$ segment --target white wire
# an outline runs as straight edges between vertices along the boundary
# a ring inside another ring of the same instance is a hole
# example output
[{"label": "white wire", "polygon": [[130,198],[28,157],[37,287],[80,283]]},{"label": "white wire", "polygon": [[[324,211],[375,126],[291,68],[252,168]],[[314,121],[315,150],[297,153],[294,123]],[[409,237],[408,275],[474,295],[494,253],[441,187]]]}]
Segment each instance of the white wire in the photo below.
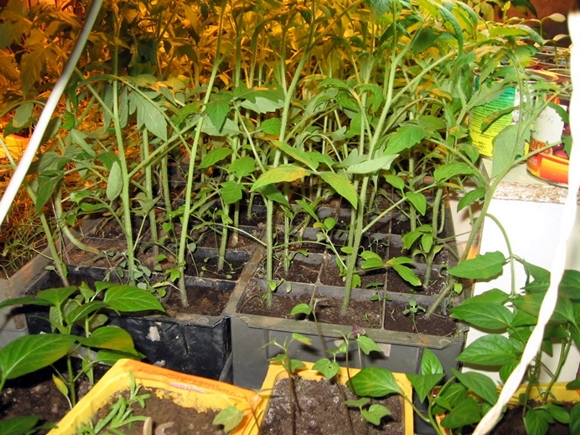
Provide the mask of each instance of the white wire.
[{"label": "white wire", "polygon": [[26,149],[23,154],[18,166],[13,175],[0,202],[0,225],[2,224],[37,152],[39,145],[51,119],[53,113],[76,66],[101,7],[102,0],[95,0],[92,4],[85,23],[82,29],[76,44],[63,70],[62,74],[57,81],[40,116],[37,124]]},{"label": "white wire", "polygon": [[558,287],[564,272],[568,246],[575,222],[577,209],[577,195],[580,188],[580,130],[575,122],[580,113],[580,93],[573,90],[580,90],[580,33],[580,11],[573,11],[568,14],[568,25],[572,43],[570,54],[570,65],[573,91],[571,96],[569,112],[571,134],[576,147],[570,154],[568,182],[568,190],[564,206],[559,238],[556,251],[552,261],[550,285],[541,306],[537,323],[525,347],[521,361],[509,377],[504,386],[499,397],[498,401],[482,419],[472,435],[483,435],[489,433],[498,421],[504,406],[507,405],[521,383],[526,370],[540,348],[546,325],[551,317],[556,305],[558,294]]}]

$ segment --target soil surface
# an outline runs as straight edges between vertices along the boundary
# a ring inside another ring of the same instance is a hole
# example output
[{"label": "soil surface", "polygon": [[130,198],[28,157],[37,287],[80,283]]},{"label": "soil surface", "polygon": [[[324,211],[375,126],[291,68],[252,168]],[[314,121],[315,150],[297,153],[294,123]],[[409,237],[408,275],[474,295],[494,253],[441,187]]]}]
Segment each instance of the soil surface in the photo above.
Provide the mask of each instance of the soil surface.
[{"label": "soil surface", "polygon": [[[519,407],[514,408],[509,408],[504,415],[498,424],[491,433],[491,435],[527,435],[523,421],[523,408]],[[556,422],[550,425],[547,434],[548,435],[577,435],[575,434],[571,434],[569,426]],[[569,409],[571,409],[570,405]]]},{"label": "soil surface", "polygon": [[[412,313],[404,314],[405,310],[409,308],[408,304],[403,304],[392,301],[386,301],[383,312],[383,302],[354,298],[350,300],[348,309],[345,315],[341,315],[342,299],[329,298],[319,295],[314,296],[320,299],[316,306],[316,320],[321,323],[349,325],[365,328],[384,329],[405,332],[410,332],[442,336],[453,336],[457,330],[457,323],[449,317],[435,314],[429,319],[424,318],[424,312],[420,309],[413,315]],[[310,304],[312,298],[310,294],[284,294],[284,284],[279,288],[277,293],[273,293],[273,306],[269,309],[263,296],[263,291],[256,281],[251,281],[248,285],[245,296],[240,305],[239,312],[243,313],[290,319],[296,318],[301,319],[303,315],[295,316],[290,315],[293,308],[300,303]]]},{"label": "soil surface", "polygon": [[[139,394],[150,394],[150,398],[146,399],[144,409],[138,403],[131,406],[133,416],[138,416],[151,417],[153,424],[153,434],[158,435],[225,435],[224,431],[220,430],[220,426],[214,426],[212,422],[219,411],[209,410],[206,412],[198,412],[191,408],[187,408],[176,405],[171,399],[158,397],[155,393],[155,390],[140,389]],[[125,435],[143,435],[143,428],[144,422],[139,421],[134,423],[120,428],[121,432]],[[100,410],[93,418],[94,423],[103,418],[109,413],[109,407]],[[123,396],[128,397],[128,392],[123,392]]]},{"label": "soil surface", "polygon": [[[400,435],[404,433],[402,400],[397,396],[392,396],[386,399],[371,402],[384,405],[391,411],[391,415],[383,418],[381,426],[374,426],[363,421],[358,408],[347,409],[343,403],[345,399],[350,400],[357,399],[346,387],[323,381],[317,381],[307,380],[297,377],[294,382],[294,389],[297,400],[295,408],[295,434],[292,430],[292,417],[288,378],[276,382],[261,428],[261,435],[354,435],[365,434],[370,435],[379,434]],[[352,431],[350,426],[348,415],[352,424]]]}]

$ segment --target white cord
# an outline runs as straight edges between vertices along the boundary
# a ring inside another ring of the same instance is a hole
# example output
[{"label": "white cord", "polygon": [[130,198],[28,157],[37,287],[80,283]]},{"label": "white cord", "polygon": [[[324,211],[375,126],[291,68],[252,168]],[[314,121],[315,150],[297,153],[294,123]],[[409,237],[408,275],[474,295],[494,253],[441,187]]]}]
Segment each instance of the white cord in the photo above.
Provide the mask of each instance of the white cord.
[{"label": "white cord", "polygon": [[77,64],[101,7],[102,0],[95,0],[92,4],[85,23],[82,29],[76,44],[63,70],[62,74],[57,81],[52,91],[40,116],[37,124],[26,149],[23,154],[18,166],[13,175],[0,202],[0,225],[2,224],[23,181],[35,156],[43,136],[51,119],[51,117]]},{"label": "white cord", "polygon": [[521,361],[509,377],[504,386],[499,397],[498,401],[482,419],[472,435],[483,435],[489,433],[497,423],[503,408],[513,396],[520,385],[527,368],[536,355],[540,348],[546,325],[551,317],[556,305],[558,294],[558,288],[564,272],[568,246],[575,222],[577,209],[577,195],[580,188],[580,131],[575,121],[580,114],[580,93],[573,90],[580,90],[580,26],[580,11],[571,11],[568,16],[568,25],[572,43],[570,54],[570,66],[573,92],[571,96],[569,112],[571,133],[576,149],[571,152],[569,165],[568,190],[563,211],[559,240],[552,264],[550,285],[541,306],[537,323],[525,347]]}]

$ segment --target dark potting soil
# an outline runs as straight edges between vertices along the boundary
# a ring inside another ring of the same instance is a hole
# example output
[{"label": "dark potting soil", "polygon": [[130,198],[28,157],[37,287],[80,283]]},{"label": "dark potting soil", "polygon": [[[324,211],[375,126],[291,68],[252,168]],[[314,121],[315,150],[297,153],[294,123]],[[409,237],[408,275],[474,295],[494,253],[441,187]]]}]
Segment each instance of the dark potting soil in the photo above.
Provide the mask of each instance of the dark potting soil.
[{"label": "dark potting soil", "polygon": [[[209,410],[206,412],[199,412],[194,409],[179,406],[175,402],[168,398],[161,398],[156,395],[154,390],[140,388],[139,394],[149,393],[150,397],[144,402],[146,407],[142,408],[139,404],[131,404],[132,416],[140,416],[151,417],[153,424],[153,433],[161,435],[225,435],[225,433],[220,427],[212,424],[213,420],[219,411]],[[143,428],[144,422],[139,421],[129,425],[121,427],[120,430],[124,435],[143,435]],[[106,416],[110,409],[110,405],[98,411],[93,418],[94,423]],[[122,395],[127,398],[129,392],[123,392]],[[117,397],[113,399],[116,401]]]},{"label": "dark potting soil", "polygon": [[[64,395],[58,391],[52,379],[53,369],[45,368],[28,375],[8,381],[0,396],[0,420],[16,417],[21,417],[34,415],[39,416],[39,424],[57,424],[71,408]],[[82,374],[77,383],[77,392],[79,400],[90,391],[91,386],[87,378]],[[96,381],[106,372],[107,368],[96,367],[95,372]],[[40,430],[35,435],[47,434],[48,430]],[[64,371],[65,367],[60,362],[55,365]]]},{"label": "dark potting soil", "polygon": [[232,289],[228,290],[220,287],[218,285],[210,287],[191,286],[186,288],[187,300],[190,302],[188,307],[184,307],[181,301],[181,296],[179,291],[173,289],[167,299],[162,302],[166,310],[166,314],[173,316],[177,314],[197,314],[211,316],[217,316],[221,315],[230,298]]},{"label": "dark potting soil", "polygon": [[[320,300],[316,306],[316,319],[319,323],[349,325],[367,328],[426,334],[440,336],[453,336],[457,330],[457,323],[449,317],[434,313],[429,319],[425,319],[424,312],[419,308],[415,315],[402,313],[409,305],[390,301],[386,301],[386,311],[382,314],[383,304],[378,301],[351,298],[348,309],[345,315],[341,315],[342,299],[327,298],[322,295],[316,295]],[[269,309],[263,295],[263,291],[256,282],[252,281],[248,285],[246,292],[239,309],[241,313],[292,319],[302,319],[303,315],[293,316],[289,315],[295,306],[301,303],[310,304],[312,295],[306,294],[284,294],[273,293],[273,306]],[[285,288],[283,283],[277,291],[282,293]]]},{"label": "dark potting soil", "polygon": [[[265,435],[357,435],[361,434],[374,435],[382,434],[399,435],[404,434],[404,422],[402,401],[397,395],[378,401],[371,402],[384,405],[391,411],[391,415],[383,418],[381,425],[377,427],[363,421],[358,408],[351,408],[347,410],[339,391],[339,387],[347,400],[357,399],[346,387],[325,381],[319,381],[307,380],[297,377],[294,382],[294,389],[297,400],[295,408],[295,434],[292,430],[291,409],[288,378],[276,382],[269,405],[263,420],[260,434]],[[348,414],[352,423],[352,431],[349,424]]]},{"label": "dark potting soil", "polygon": [[[492,431],[490,435],[527,435],[523,420],[523,407],[517,407],[515,408],[508,408],[501,420]],[[569,426],[556,422],[550,425],[547,434],[548,435],[577,435],[575,434],[571,434]],[[572,405],[564,407],[571,409]]]}]

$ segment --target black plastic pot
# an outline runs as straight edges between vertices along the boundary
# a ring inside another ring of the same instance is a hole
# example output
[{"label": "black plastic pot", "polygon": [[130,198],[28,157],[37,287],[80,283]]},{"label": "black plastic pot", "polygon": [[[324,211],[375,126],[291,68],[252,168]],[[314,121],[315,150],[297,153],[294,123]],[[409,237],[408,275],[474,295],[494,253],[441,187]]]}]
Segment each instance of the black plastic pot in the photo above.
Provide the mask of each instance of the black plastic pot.
[{"label": "black plastic pot", "polygon": [[[137,350],[146,356],[144,361],[185,373],[227,381],[231,380],[230,360],[231,346],[230,320],[222,316],[208,316],[195,314],[179,315],[176,319],[165,315],[123,316],[109,313],[110,324],[121,327],[129,332],[133,339]],[[49,311],[33,307],[24,307],[23,311],[26,317],[30,334],[36,334],[50,331],[50,325],[47,319]],[[90,282],[103,279],[107,271],[106,269],[82,267],[69,269],[69,278],[73,283]],[[25,290],[25,294],[33,294],[42,289],[60,286],[53,273],[45,272],[36,277]],[[232,292],[235,283],[229,281],[193,278],[189,278],[185,284],[209,289],[216,288],[225,292]]]}]

